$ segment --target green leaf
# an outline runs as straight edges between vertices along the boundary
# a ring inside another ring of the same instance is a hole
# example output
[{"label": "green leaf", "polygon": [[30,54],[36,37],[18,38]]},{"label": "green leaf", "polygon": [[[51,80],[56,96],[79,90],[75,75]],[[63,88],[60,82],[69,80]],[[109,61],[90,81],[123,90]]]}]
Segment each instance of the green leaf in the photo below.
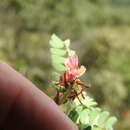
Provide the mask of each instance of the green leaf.
[{"label": "green leaf", "polygon": [[56,72],[53,72],[52,75],[54,81],[59,81],[60,79],[60,74]]},{"label": "green leaf", "polygon": [[87,125],[83,125],[81,129],[82,130],[92,130],[91,126],[88,124]]},{"label": "green leaf", "polygon": [[91,108],[97,105],[97,103],[93,100],[95,99],[93,99],[88,96],[86,96],[85,99],[84,103],[86,107],[87,106],[89,108]]},{"label": "green leaf", "polygon": [[107,121],[104,126],[106,129],[111,129],[112,125],[113,125],[117,122],[117,118],[113,117],[110,117]]},{"label": "green leaf", "polygon": [[98,121],[98,125],[102,125],[106,120],[109,115],[109,114],[110,113],[105,111],[101,113],[99,118]]},{"label": "green leaf", "polygon": [[66,48],[69,48],[70,44],[70,40],[68,39],[64,41]]},{"label": "green leaf", "polygon": [[69,56],[72,56],[76,54],[74,50],[69,50],[68,52]]},{"label": "green leaf", "polygon": [[59,89],[60,87],[56,85],[52,85],[54,88]]},{"label": "green leaf", "polygon": [[101,111],[101,109],[99,108],[94,108],[92,111],[91,109],[89,113],[90,117],[90,121],[92,124],[97,122],[95,122],[97,116],[98,116]]},{"label": "green leaf", "polygon": [[79,116],[78,112],[74,109],[69,113],[69,118],[74,122],[76,122]]},{"label": "green leaf", "polygon": [[66,60],[66,58],[60,56],[54,55],[52,55],[52,62],[55,63],[64,63]]},{"label": "green leaf", "polygon": [[89,122],[89,118],[88,111],[89,110],[85,109],[80,113],[80,122],[83,124],[88,124]]},{"label": "green leaf", "polygon": [[78,106],[74,109],[76,110],[79,115],[83,109],[83,106]]},{"label": "green leaf", "polygon": [[64,56],[66,53],[66,51],[61,49],[51,48],[50,50],[52,54],[54,54],[60,56]]},{"label": "green leaf", "polygon": [[105,128],[93,127],[92,130],[105,130]]},{"label": "green leaf", "polygon": [[55,48],[63,48],[64,46],[64,42],[54,34],[53,34],[50,41],[50,45]]},{"label": "green leaf", "polygon": [[65,72],[67,70],[65,66],[59,63],[52,63],[52,66],[58,71]]}]

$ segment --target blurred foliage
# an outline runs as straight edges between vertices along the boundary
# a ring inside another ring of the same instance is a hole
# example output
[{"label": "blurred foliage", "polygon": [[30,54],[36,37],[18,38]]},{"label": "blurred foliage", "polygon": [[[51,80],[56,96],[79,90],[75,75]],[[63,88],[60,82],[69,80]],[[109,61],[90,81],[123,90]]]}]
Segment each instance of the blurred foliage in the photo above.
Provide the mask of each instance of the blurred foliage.
[{"label": "blurred foliage", "polygon": [[87,76],[87,82],[91,82],[90,83],[92,87],[89,93],[97,100],[104,109],[108,109],[116,115],[120,120],[116,127],[119,130],[130,130],[129,120],[130,122],[130,66],[130,59],[129,61],[130,53],[130,19],[129,15],[130,9],[130,0],[61,0],[63,1],[53,0],[2,0],[0,7],[0,58],[5,61],[9,63],[20,72],[34,82],[37,86],[43,90],[48,94],[52,96],[54,95],[54,89],[49,86],[51,78],[51,72],[52,68],[50,64],[49,41],[51,33],[55,33],[63,39],[69,38],[74,41],[73,46],[79,53],[81,59],[81,63],[88,67],[88,73],[84,77],[85,81]]}]

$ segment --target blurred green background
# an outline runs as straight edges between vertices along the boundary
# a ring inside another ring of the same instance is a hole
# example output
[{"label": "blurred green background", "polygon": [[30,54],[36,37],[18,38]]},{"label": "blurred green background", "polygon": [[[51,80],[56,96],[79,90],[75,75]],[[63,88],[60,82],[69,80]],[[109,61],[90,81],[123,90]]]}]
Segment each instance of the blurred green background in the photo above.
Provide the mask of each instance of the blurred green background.
[{"label": "blurred green background", "polygon": [[55,33],[63,39],[70,38],[72,42],[72,46],[77,52],[80,57],[80,63],[85,65],[88,69],[87,73],[83,76],[83,80],[89,84],[91,84],[92,88],[88,90],[92,97],[96,98],[95,99],[103,109],[108,110],[114,115],[118,117],[119,121],[116,125],[116,130],[130,130],[130,60],[130,0],[1,0],[0,5],[0,59],[5,61],[13,66],[17,70],[27,77],[42,90],[52,97],[55,93],[54,89],[50,85],[52,68],[49,50],[49,40],[52,34]]}]

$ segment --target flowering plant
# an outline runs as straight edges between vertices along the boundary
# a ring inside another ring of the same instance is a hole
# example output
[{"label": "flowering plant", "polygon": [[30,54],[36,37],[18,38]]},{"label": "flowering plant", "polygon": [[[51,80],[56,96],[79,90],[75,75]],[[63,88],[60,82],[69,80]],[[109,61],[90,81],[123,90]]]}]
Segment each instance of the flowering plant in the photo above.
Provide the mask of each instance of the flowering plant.
[{"label": "flowering plant", "polygon": [[[83,89],[80,87],[82,86],[86,88],[88,88],[90,87],[81,82],[78,78],[79,77],[86,71],[86,68],[84,66],[78,67],[78,56],[76,55],[73,56],[69,56],[64,63],[64,65],[67,69],[67,71],[61,73],[60,77],[60,81],[56,83],[56,85],[61,86],[62,86],[66,89],[64,90],[70,90],[67,94],[64,94],[68,91],[61,91],[59,86],[59,89],[57,89],[57,94],[55,98],[55,102],[58,104],[65,103],[69,100],[74,100],[76,96],[79,100],[81,104],[82,104],[79,98],[78,98],[78,94],[79,95],[81,94],[84,99],[83,92],[82,94]],[[62,101],[60,98],[60,92],[61,92],[63,96],[66,95]]]},{"label": "flowering plant", "polygon": [[80,130],[113,130],[113,124],[117,121],[116,117],[109,117],[109,112],[105,111],[103,112],[100,108],[96,107],[97,103],[91,98],[89,97],[84,89],[85,88],[90,88],[90,86],[85,84],[78,79],[85,73],[86,69],[84,66],[78,66],[78,57],[75,52],[75,51],[70,49],[70,40],[67,40],[63,41],[60,39],[54,34],[53,34],[50,41],[51,49],[50,49],[52,57],[52,64],[53,68],[58,72],[55,72],[53,76],[54,78],[52,84],[56,89],[56,95],[54,98],[54,100],[58,105],[66,107],[66,111],[64,111],[73,122],[76,123]]}]

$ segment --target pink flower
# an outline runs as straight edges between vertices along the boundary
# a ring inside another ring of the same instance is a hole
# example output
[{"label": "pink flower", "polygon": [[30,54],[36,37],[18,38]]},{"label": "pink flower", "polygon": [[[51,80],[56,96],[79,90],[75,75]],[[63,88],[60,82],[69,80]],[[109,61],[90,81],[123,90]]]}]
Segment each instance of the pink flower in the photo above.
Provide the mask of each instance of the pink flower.
[{"label": "pink flower", "polygon": [[[68,95],[66,95],[65,99],[63,102],[61,97],[64,93],[64,91],[62,91],[59,89],[57,89],[57,93],[55,98],[54,99],[57,104],[59,104],[67,102],[67,100],[73,99],[71,100],[73,100],[81,94],[84,99],[83,93],[82,95],[82,91],[83,89],[81,88],[80,92],[77,92],[76,88],[74,88],[77,86],[81,86],[87,88],[88,88],[90,87],[81,82],[78,78],[79,77],[86,71],[86,68],[84,66],[80,66],[79,68],[78,63],[78,57],[79,56],[76,55],[72,56],[68,57],[68,58],[65,62],[64,64],[67,69],[67,71],[66,72],[62,72],[61,74],[60,81],[57,83],[55,84],[58,85],[65,87],[67,91],[68,86],[69,87],[72,87],[72,90],[70,94]],[[72,86],[76,86],[74,87]]]},{"label": "pink flower", "polygon": [[81,76],[86,70],[87,69],[83,66],[79,67],[78,64],[78,57],[79,56],[76,55],[72,56],[68,57],[68,58],[65,62],[64,64],[67,69],[67,71],[62,73],[61,75],[60,82],[56,85],[65,86],[63,87],[68,87],[69,85],[74,83],[76,79],[77,78]]},{"label": "pink flower", "polygon": [[74,73],[72,74],[76,77],[74,78],[79,77],[84,73],[85,73],[86,69],[84,66],[79,67],[78,64],[78,56],[76,55],[72,56],[70,56],[65,62],[64,64],[67,68],[69,73]]}]

